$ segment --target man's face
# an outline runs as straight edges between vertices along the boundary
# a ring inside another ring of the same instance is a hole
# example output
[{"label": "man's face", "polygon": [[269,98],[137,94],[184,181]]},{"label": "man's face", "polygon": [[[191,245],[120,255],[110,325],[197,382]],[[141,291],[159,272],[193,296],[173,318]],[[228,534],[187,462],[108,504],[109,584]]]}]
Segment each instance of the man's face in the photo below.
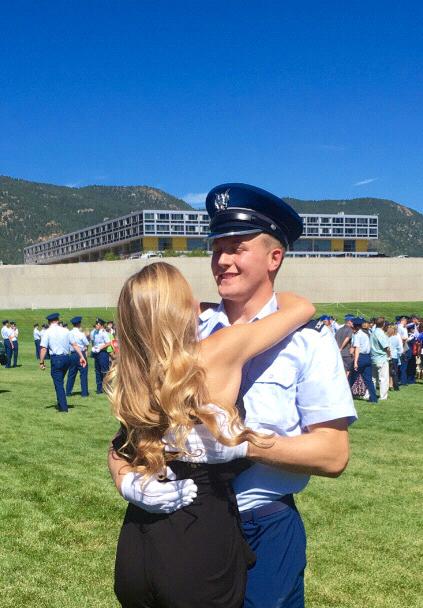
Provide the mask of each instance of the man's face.
[{"label": "man's face", "polygon": [[271,290],[272,284],[268,273],[276,270],[281,261],[276,261],[265,235],[260,234],[254,235],[227,236],[215,239],[212,244],[213,255],[211,264],[213,275],[217,284],[220,296],[224,299],[235,301],[246,301],[261,289],[262,291],[267,285]]}]

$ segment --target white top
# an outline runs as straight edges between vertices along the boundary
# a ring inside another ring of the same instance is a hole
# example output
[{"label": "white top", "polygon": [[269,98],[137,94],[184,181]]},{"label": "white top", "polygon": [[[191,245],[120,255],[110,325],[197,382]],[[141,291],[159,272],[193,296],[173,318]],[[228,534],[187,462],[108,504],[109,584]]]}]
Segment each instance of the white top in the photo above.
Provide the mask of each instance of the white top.
[{"label": "white top", "polygon": [[356,333],[353,334],[351,343],[353,347],[359,347],[359,354],[370,354],[370,339],[368,335],[360,328]]},{"label": "white top", "polygon": [[12,330],[12,335],[11,337],[12,341],[17,341],[19,333],[19,331],[17,327],[15,329],[11,328]]},{"label": "white top", "polygon": [[39,329],[38,328],[34,328],[33,333],[33,339],[36,340],[40,340],[41,338],[41,333]]},{"label": "white top", "polygon": [[1,329],[1,335],[4,341],[5,340],[6,340],[12,336],[13,332],[12,328],[8,327],[5,324]]},{"label": "white top", "polygon": [[[255,430],[268,429],[284,436],[297,436],[306,432],[309,425],[345,417],[352,423],[357,417],[339,350],[330,330],[322,324],[314,323],[318,330],[306,327],[295,332],[274,347],[252,359],[244,367],[240,392],[246,412],[245,424]],[[234,486],[240,511],[258,507],[276,500],[286,494],[301,492],[308,483],[309,475],[284,471],[262,464],[254,464],[235,479]],[[222,303],[216,311],[210,309],[200,315],[199,335],[204,338],[221,328],[230,325]],[[277,301],[274,295],[252,322],[277,310]]]},{"label": "white top", "polygon": [[[76,343],[80,348],[84,352],[87,348],[89,341],[83,332],[78,327],[74,327],[69,333],[69,339],[71,344]],[[75,349],[71,345],[70,349],[72,353]]]},{"label": "white top", "polygon": [[50,355],[58,355],[69,354],[70,350],[70,333],[68,329],[52,323],[42,336],[40,346],[43,347],[48,348]]},{"label": "white top", "polygon": [[106,344],[110,342],[109,334],[107,333],[105,329],[100,329],[98,330],[96,329],[91,332],[91,338],[93,346],[96,347]]}]

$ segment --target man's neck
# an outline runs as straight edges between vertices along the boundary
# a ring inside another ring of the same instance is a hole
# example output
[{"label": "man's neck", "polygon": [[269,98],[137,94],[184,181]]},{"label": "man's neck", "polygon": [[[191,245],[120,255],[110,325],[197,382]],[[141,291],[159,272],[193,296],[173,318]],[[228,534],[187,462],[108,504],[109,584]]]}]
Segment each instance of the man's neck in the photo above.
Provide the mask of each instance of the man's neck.
[{"label": "man's neck", "polygon": [[273,295],[273,290],[271,289],[258,296],[254,296],[248,300],[242,302],[231,300],[223,300],[223,302],[228,319],[231,325],[235,324],[246,323],[253,319],[269,301]]}]

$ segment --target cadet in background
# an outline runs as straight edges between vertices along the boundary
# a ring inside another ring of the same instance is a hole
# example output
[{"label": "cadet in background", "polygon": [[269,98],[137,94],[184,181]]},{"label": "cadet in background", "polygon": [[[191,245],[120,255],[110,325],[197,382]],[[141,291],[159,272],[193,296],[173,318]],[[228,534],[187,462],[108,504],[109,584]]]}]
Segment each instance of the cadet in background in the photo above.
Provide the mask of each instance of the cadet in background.
[{"label": "cadet in background", "polygon": [[81,397],[88,397],[88,369],[87,350],[89,343],[89,341],[85,334],[81,329],[82,316],[75,316],[70,321],[74,326],[70,333],[69,339],[77,344],[86,362],[85,366],[81,365],[79,355],[71,344],[70,361],[70,365],[68,373],[66,388],[66,396],[71,396],[77,374],[80,373],[81,393]]},{"label": "cadet in background", "polygon": [[70,351],[71,347],[78,353],[81,366],[85,367],[86,361],[77,343],[73,341],[69,331],[59,325],[59,313],[55,312],[46,317],[49,322],[49,326],[43,335],[41,340],[40,359],[40,365],[41,369],[45,369],[44,361],[48,351],[51,359],[51,375],[54,384],[57,400],[57,405],[59,412],[68,412],[68,407],[64,387],[64,379],[70,365]]},{"label": "cadet in background", "polygon": [[37,360],[39,360],[40,356],[40,348],[41,336],[41,332],[39,328],[39,324],[35,322],[33,332],[33,336],[35,348],[35,355]]},{"label": "cadet in background", "polygon": [[107,352],[107,348],[111,346],[111,341],[109,335],[105,329],[105,321],[100,318],[96,319],[95,329],[91,332],[92,346],[92,353],[95,363],[96,386],[97,388],[96,393],[99,394],[103,393],[103,381],[105,376],[109,370],[110,362],[109,355]]},{"label": "cadet in background", "polygon": [[11,368],[12,350],[13,346],[12,345],[12,341],[11,337],[14,331],[11,329],[9,320],[3,320],[2,323],[1,335],[4,343],[6,357],[6,361],[5,368]]}]

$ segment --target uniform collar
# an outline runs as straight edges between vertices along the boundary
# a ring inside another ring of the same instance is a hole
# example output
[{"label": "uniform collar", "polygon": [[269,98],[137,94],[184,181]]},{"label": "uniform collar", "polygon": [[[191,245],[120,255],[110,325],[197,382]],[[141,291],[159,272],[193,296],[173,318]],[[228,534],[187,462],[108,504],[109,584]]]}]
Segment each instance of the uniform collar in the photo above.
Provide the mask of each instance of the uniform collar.
[{"label": "uniform collar", "polygon": [[[216,310],[208,309],[199,315],[200,321],[204,323],[213,317],[214,325],[220,324],[222,327],[226,327],[230,325],[223,301],[222,300]],[[248,321],[251,322],[261,319],[270,314],[276,311],[278,307],[276,296],[274,293],[271,298],[255,316]]]}]

